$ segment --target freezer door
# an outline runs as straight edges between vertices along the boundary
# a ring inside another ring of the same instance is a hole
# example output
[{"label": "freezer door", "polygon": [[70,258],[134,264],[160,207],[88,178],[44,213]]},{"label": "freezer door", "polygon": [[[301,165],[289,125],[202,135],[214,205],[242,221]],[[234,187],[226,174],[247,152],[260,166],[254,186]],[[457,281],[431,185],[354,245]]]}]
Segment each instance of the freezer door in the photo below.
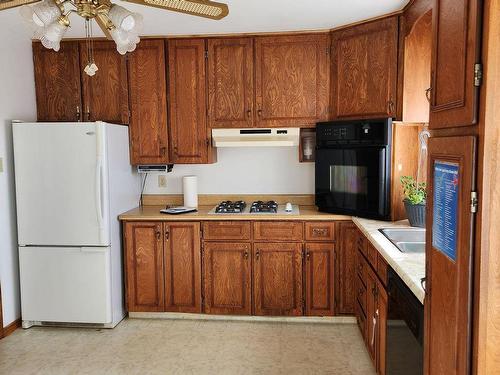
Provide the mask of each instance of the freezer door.
[{"label": "freezer door", "polygon": [[22,319],[29,321],[108,324],[112,322],[111,303],[110,248],[76,248],[54,247],[19,247]]},{"label": "freezer door", "polygon": [[17,211],[18,217],[18,236],[20,245],[73,246],[109,246],[108,189],[105,131],[105,123],[14,123],[13,128]]}]

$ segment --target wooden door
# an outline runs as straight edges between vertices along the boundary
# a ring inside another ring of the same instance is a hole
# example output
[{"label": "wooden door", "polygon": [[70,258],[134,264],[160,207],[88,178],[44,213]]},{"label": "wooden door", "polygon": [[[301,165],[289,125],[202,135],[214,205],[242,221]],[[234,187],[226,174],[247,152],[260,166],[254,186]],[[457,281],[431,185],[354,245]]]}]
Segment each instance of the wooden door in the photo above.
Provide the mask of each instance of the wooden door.
[{"label": "wooden door", "polygon": [[82,110],[79,53],[79,49],[78,42],[62,42],[59,52],[47,49],[38,42],[33,42],[33,56],[35,79],[37,110],[37,115],[38,121],[83,121]]},{"label": "wooden door", "polygon": [[211,314],[251,315],[252,311],[251,298],[251,247],[250,243],[210,242],[205,242],[203,252],[204,256],[203,260],[204,266],[204,280],[205,312]]},{"label": "wooden door", "polygon": [[111,41],[93,41],[93,48],[94,61],[98,67],[97,73],[92,77],[88,76],[83,70],[88,63],[89,55],[86,42],[80,42],[80,70],[82,82],[84,121],[103,121],[118,124],[129,124],[128,87],[126,61],[126,57],[119,54],[116,49],[116,44]]},{"label": "wooden door", "polygon": [[205,39],[179,39],[168,41],[169,69],[169,120],[171,155],[171,162],[185,164],[200,164],[208,162],[210,139],[207,130],[205,55]]},{"label": "wooden door", "polygon": [[254,265],[254,311],[255,315],[271,315],[275,316],[302,315],[303,310],[302,291],[302,244],[298,243],[255,243],[253,251]]},{"label": "wooden door", "polygon": [[334,119],[355,118],[396,117],[397,77],[398,17],[395,16],[355,26],[332,33],[332,93],[331,104]]},{"label": "wooden door", "polygon": [[201,252],[200,223],[188,222],[169,222],[164,224],[165,250],[165,310],[173,312],[198,313],[202,312],[201,297]]},{"label": "wooden door", "polygon": [[209,127],[214,128],[237,128],[252,127],[254,123],[254,94],[253,65],[254,61],[253,54],[253,38],[225,38],[223,39],[208,39],[208,65]]},{"label": "wooden door", "polygon": [[355,286],[356,280],[356,267],[357,245],[357,240],[359,232],[355,224],[350,222],[342,222],[338,223],[339,229],[339,241],[336,253],[337,254],[336,263],[336,312],[339,314],[354,314],[355,310],[356,296],[356,290]]},{"label": "wooden door", "polygon": [[433,40],[431,82],[432,89],[429,128],[435,129],[473,125],[477,122],[479,82],[475,82],[475,64],[480,62],[481,13],[482,1],[476,0],[458,0],[454,1],[434,0],[433,15]]},{"label": "wooden door", "polygon": [[164,311],[164,277],[163,254],[163,231],[161,222],[127,222],[125,225],[125,263],[126,285],[126,294],[127,310],[130,312],[159,312]]},{"label": "wooden door", "polygon": [[257,127],[290,126],[314,126],[317,121],[328,119],[329,57],[329,37],[325,34],[312,34],[308,35],[255,37],[256,107],[256,123]]},{"label": "wooden door", "polygon": [[136,50],[128,56],[128,81],[131,117],[130,122],[131,163],[135,165],[140,164],[168,164],[167,110],[166,93],[165,51],[163,40],[141,40]]},{"label": "wooden door", "polygon": [[472,281],[473,233],[472,229],[474,216],[471,210],[471,193],[475,188],[475,137],[471,136],[456,137],[429,138],[429,157],[427,215],[426,262],[426,276],[425,323],[424,374],[465,374],[470,372],[471,327],[472,323],[470,314],[472,297],[471,285]]},{"label": "wooden door", "polygon": [[306,309],[305,313],[309,316],[334,316],[334,243],[307,243],[305,246],[306,257],[305,266],[305,303]]}]

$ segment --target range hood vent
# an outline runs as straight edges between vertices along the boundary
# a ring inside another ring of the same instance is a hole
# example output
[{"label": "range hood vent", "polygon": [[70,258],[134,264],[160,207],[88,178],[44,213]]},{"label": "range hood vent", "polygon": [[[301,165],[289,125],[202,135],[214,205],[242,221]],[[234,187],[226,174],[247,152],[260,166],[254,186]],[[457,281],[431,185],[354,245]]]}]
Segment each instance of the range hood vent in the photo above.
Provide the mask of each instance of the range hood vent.
[{"label": "range hood vent", "polygon": [[300,132],[299,128],[250,128],[246,129],[212,129],[212,141],[214,147],[291,147],[299,145]]}]

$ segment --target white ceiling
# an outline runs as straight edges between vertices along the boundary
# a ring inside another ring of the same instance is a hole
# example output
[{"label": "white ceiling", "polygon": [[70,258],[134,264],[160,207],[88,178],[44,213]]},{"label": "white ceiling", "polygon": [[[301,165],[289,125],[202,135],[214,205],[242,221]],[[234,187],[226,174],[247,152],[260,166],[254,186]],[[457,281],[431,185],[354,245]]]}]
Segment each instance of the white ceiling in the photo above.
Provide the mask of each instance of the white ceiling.
[{"label": "white ceiling", "polygon": [[[229,15],[222,20],[216,21],[125,2],[120,0],[113,0],[131,11],[139,12],[144,16],[145,26],[142,35],[173,35],[254,32],[302,30],[331,28],[393,12],[402,9],[410,0],[225,0],[229,7]],[[82,18],[72,14],[71,19],[72,27],[66,36],[73,37],[82,37],[84,31]],[[0,33],[3,28],[2,20],[8,17],[10,22],[15,17],[21,21],[18,9],[0,12]]]}]

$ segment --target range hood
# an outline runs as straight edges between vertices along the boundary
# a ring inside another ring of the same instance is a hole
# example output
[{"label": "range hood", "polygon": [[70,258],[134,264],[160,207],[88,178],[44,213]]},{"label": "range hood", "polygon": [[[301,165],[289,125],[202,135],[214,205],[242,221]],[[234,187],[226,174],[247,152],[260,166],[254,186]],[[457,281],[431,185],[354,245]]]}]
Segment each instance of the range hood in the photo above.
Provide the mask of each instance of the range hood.
[{"label": "range hood", "polygon": [[299,128],[249,128],[245,129],[212,129],[212,141],[214,147],[291,147],[299,145],[300,132]]}]

